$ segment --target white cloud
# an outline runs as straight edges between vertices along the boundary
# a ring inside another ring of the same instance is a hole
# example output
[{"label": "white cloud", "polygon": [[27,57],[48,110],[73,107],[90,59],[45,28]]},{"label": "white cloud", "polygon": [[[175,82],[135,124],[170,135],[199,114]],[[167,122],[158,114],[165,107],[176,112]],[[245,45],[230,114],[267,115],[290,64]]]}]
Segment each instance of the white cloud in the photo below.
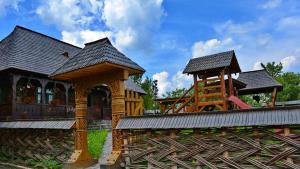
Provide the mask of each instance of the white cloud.
[{"label": "white cloud", "polygon": [[106,0],[104,3],[103,13],[102,18],[107,26],[116,34],[116,45],[121,48],[132,47],[143,49],[144,48],[148,48],[152,38],[153,32],[160,26],[161,18],[164,13],[162,6],[162,0],[145,1],[127,0],[116,0],[112,1]]},{"label": "white cloud", "polygon": [[281,62],[284,70],[285,69],[286,70],[287,69],[291,66],[295,64],[297,59],[296,58],[295,56],[288,56],[284,58],[281,60]]},{"label": "white cloud", "polygon": [[279,30],[288,31],[286,30],[291,31],[297,31],[297,33],[300,28],[300,16],[289,16],[287,17],[281,18],[278,23],[277,28]]},{"label": "white cloud", "polygon": [[70,34],[72,31],[72,37],[68,36],[67,40],[82,46],[84,42],[84,39],[79,32],[85,32],[92,31],[96,32],[100,29],[101,31],[110,32],[111,40],[114,40],[115,44],[119,49],[130,48],[147,51],[151,47],[152,41],[152,37],[159,26],[164,12],[162,5],[162,0],[141,1],[131,0],[54,0],[46,1],[40,4],[40,6],[35,10],[38,15],[45,23],[54,25],[64,33],[63,37]]},{"label": "white cloud", "polygon": [[261,34],[263,35],[259,35],[257,38],[257,43],[262,46],[264,46],[270,43],[272,39],[272,36],[269,34]]},{"label": "white cloud", "polygon": [[261,65],[262,62],[260,61],[256,62],[254,63],[256,64],[254,64],[252,69],[255,70],[259,70],[263,69]]},{"label": "white cloud", "polygon": [[220,34],[224,34],[228,35],[235,34],[243,34],[256,30],[260,27],[257,23],[250,21],[243,23],[234,23],[233,21],[229,20],[223,23],[219,24],[218,24],[214,26],[215,31]]},{"label": "white cloud", "polygon": [[12,9],[18,11],[19,9],[19,3],[23,1],[24,0],[0,0],[0,16],[2,16],[6,15],[8,9]]},{"label": "white cloud", "polygon": [[173,89],[174,88],[186,88],[186,89],[190,87],[193,82],[192,80],[193,80],[192,76],[188,76],[188,75],[182,73],[182,71],[178,71],[172,78]]},{"label": "white cloud", "polygon": [[277,7],[281,4],[282,0],[268,0],[268,1],[261,5],[260,6],[261,8],[266,9],[272,9]]},{"label": "white cloud", "polygon": [[88,27],[92,23],[99,17],[101,16],[100,10],[103,5],[101,1],[97,0],[53,0],[49,1],[43,1],[40,6],[36,10],[36,12],[43,21],[48,24],[52,24],[62,30],[76,30]]},{"label": "white cloud", "polygon": [[110,40],[112,36],[112,33],[108,31],[105,32],[101,31],[83,30],[81,31],[72,31],[70,32],[66,31],[62,31],[62,40],[66,42],[74,45],[83,47],[83,44],[86,43],[97,40],[103,38],[108,37]]},{"label": "white cloud", "polygon": [[158,89],[158,95],[161,96],[168,91],[170,91],[171,87],[171,83],[168,79],[169,75],[169,73],[165,71],[162,72],[158,73],[157,73],[152,76],[153,79],[158,81],[157,85]]},{"label": "white cloud", "polygon": [[191,86],[193,82],[192,80],[192,76],[189,76],[182,73],[182,71],[178,71],[172,78],[169,77],[169,73],[165,71],[162,71],[162,72],[154,74],[152,77],[153,79],[158,81],[158,93],[160,97],[167,92],[170,91],[177,89],[185,88],[187,89]]},{"label": "white cloud", "polygon": [[242,48],[241,47],[240,45],[234,45],[233,41],[231,38],[227,38],[223,40],[213,39],[212,39],[205,41],[201,41],[195,42],[193,46],[192,47],[192,56],[195,57],[193,58],[202,56],[216,53],[230,50]]}]

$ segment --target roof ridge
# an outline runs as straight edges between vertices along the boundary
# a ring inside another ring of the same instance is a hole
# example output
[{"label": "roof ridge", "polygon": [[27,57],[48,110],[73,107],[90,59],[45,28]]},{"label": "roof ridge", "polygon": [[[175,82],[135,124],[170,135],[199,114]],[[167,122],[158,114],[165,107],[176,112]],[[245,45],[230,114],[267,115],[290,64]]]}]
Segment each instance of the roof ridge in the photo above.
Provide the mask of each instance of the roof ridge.
[{"label": "roof ridge", "polygon": [[108,37],[104,37],[106,38],[102,38],[91,42],[85,43],[85,46],[93,44],[100,42],[104,42],[103,43],[107,42],[111,45],[112,45]]},{"label": "roof ridge", "polygon": [[82,48],[69,43],[63,41],[50,36],[44,34],[30,29],[28,28],[23,27],[19,25],[16,25],[14,30],[13,33],[16,29],[17,28],[27,31],[40,35],[51,39],[59,42],[62,43],[72,46],[77,48],[82,49]]},{"label": "roof ridge", "polygon": [[234,50],[228,50],[230,51],[226,51],[213,54],[205,55],[194,58],[193,58],[189,60],[199,59],[197,58],[211,57],[217,55],[223,54],[227,53],[234,52]]},{"label": "roof ridge", "polygon": [[248,73],[262,71],[267,71],[264,69],[260,69],[258,70],[254,70],[242,72],[239,73],[241,74]]}]

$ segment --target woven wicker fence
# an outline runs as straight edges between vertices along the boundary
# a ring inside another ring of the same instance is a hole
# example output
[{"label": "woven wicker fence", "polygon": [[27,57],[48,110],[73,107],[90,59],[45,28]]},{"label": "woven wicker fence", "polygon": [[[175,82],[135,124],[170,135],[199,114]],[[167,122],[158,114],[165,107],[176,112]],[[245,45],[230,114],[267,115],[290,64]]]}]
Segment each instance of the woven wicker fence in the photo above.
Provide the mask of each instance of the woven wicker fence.
[{"label": "woven wicker fence", "polygon": [[9,162],[15,164],[27,165],[27,160],[41,161],[46,160],[53,160],[58,162],[62,164],[66,162],[70,157],[74,150],[74,138],[72,130],[57,130],[35,129],[0,129],[1,136],[0,137],[0,156]]},{"label": "woven wicker fence", "polygon": [[136,168],[140,169],[147,168],[159,168],[164,169],[173,168],[171,169],[180,168],[196,169],[205,168],[218,169],[225,168],[232,169],[230,168],[242,169],[247,168],[252,169],[259,168],[263,169],[286,168],[300,169],[300,126],[286,126],[281,128],[269,126],[270,127],[241,127],[221,129],[200,129],[144,130],[123,130],[124,136],[124,161],[126,168]]}]

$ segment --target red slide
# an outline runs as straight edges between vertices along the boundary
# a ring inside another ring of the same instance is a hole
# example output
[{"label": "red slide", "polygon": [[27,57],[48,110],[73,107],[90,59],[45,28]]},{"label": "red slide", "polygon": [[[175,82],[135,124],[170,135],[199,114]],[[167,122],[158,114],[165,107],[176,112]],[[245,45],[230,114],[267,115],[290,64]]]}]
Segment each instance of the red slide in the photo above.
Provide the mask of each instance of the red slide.
[{"label": "red slide", "polygon": [[232,95],[233,96],[231,96],[227,99],[237,105],[240,109],[248,109],[252,108],[252,107],[241,100],[237,97]]}]

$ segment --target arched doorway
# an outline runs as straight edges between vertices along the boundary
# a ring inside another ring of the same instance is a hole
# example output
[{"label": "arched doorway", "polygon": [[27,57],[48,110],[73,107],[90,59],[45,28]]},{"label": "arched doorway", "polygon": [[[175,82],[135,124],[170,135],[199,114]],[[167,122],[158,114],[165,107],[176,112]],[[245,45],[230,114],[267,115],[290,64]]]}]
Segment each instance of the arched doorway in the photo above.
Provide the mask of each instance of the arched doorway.
[{"label": "arched doorway", "polygon": [[87,104],[88,108],[88,112],[87,116],[88,120],[110,120],[112,119],[111,112],[111,93],[107,85],[100,85],[93,88],[88,95],[88,100]]}]

